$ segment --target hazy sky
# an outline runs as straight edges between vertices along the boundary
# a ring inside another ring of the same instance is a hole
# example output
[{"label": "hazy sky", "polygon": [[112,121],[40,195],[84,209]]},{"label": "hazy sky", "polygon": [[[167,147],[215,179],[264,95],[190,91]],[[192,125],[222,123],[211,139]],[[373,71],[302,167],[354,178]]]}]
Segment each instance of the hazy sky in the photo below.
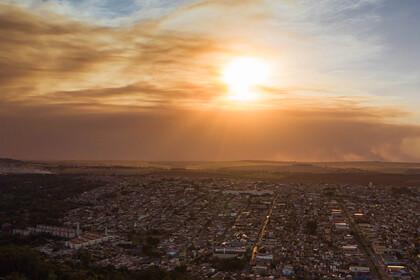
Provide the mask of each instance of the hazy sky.
[{"label": "hazy sky", "polygon": [[[420,1],[414,0],[114,0],[0,0],[0,157],[13,157],[25,159],[124,159],[147,160],[223,160],[246,159],[296,160],[371,160],[420,161]],[[258,88],[259,99],[242,102],[226,98],[229,90],[222,78],[223,69],[238,57],[252,57],[264,60],[270,70],[268,79]]]}]

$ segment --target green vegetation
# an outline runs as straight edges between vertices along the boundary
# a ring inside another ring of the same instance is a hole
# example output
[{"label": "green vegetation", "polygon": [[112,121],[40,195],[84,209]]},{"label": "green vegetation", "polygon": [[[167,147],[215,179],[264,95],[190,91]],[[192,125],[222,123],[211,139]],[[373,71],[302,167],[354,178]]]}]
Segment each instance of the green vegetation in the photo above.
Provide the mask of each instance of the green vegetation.
[{"label": "green vegetation", "polygon": [[39,224],[59,224],[59,219],[63,217],[65,212],[77,206],[67,199],[89,190],[98,187],[100,183],[87,178],[73,175],[29,175],[14,175],[0,176],[0,184],[1,188],[0,199],[0,222],[13,224],[17,227],[24,227]]},{"label": "green vegetation", "polygon": [[213,258],[212,261],[212,266],[218,270],[227,272],[240,271],[244,269],[246,267],[247,263],[247,259],[245,258],[235,258],[227,259]]},{"label": "green vegetation", "polygon": [[160,279],[175,280],[186,280],[193,279],[187,272],[185,267],[179,267],[171,271],[167,271],[154,267],[145,270],[137,271],[130,271],[122,269],[118,270],[110,267],[104,268],[91,267],[91,256],[85,251],[80,252],[80,264],[76,265],[67,263],[56,263],[45,258],[38,252],[28,247],[12,245],[0,246],[0,277],[10,280],[21,280],[25,279],[40,280],[78,280],[82,279],[87,280],[133,280],[137,279],[148,280],[156,280]]},{"label": "green vegetation", "polygon": [[316,221],[312,220],[308,221],[307,221],[305,225],[305,233],[309,235],[316,235],[317,229],[318,226]]},{"label": "green vegetation", "polygon": [[155,230],[150,230],[146,232],[132,232],[128,234],[128,239],[132,242],[135,247],[138,246],[140,247],[143,254],[150,257],[159,257],[163,254],[157,248],[160,242],[160,238],[159,237],[163,234],[161,231],[154,229]]}]

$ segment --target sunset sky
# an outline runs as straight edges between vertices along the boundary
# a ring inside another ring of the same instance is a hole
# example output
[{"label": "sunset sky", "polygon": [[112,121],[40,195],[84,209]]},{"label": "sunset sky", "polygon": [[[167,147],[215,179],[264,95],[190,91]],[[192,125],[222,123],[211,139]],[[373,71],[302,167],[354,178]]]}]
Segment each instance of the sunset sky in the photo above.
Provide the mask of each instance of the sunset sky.
[{"label": "sunset sky", "polygon": [[[109,0],[0,0],[0,157],[44,160],[67,159],[108,160],[229,160],[252,159],[313,161],[370,160],[397,161],[420,161],[420,1],[414,0]],[[246,90],[252,91],[252,99],[242,93]],[[264,75],[253,82],[256,76],[264,71]]]}]

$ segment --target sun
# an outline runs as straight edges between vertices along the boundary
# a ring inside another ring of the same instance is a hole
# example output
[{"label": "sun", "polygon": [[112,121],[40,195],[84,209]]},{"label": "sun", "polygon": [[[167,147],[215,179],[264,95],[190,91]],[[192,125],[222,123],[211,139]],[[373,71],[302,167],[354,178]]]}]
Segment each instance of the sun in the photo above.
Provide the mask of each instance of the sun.
[{"label": "sun", "polygon": [[269,72],[267,63],[263,60],[255,57],[241,57],[234,59],[223,68],[222,78],[229,88],[228,98],[233,100],[242,101],[249,101],[257,99],[259,98],[258,87],[262,85],[267,81]]}]

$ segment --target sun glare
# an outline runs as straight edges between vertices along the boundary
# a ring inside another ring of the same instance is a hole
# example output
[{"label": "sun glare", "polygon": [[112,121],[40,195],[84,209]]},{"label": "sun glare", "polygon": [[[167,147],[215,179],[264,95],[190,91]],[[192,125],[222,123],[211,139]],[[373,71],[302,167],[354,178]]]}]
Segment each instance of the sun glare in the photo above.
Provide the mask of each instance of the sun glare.
[{"label": "sun glare", "polygon": [[228,98],[233,100],[244,101],[256,100],[259,96],[258,91],[258,87],[266,82],[268,77],[268,66],[264,61],[258,58],[250,57],[241,57],[233,60],[223,69],[223,81],[227,84],[229,89]]}]

